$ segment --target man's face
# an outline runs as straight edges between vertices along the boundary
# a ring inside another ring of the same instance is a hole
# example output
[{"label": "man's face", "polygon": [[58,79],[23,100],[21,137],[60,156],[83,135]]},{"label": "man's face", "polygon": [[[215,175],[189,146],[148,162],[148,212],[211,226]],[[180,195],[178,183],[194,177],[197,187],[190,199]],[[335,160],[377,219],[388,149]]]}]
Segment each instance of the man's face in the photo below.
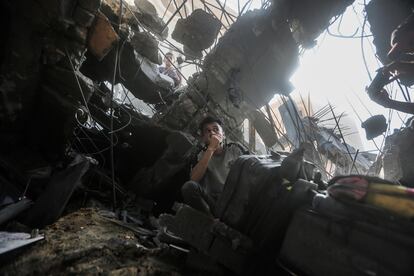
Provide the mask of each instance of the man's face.
[{"label": "man's face", "polygon": [[224,138],[224,133],[222,128],[218,123],[214,122],[207,124],[205,124],[202,130],[202,139],[205,144],[208,145],[210,141],[212,135],[217,135],[221,137],[222,138]]}]

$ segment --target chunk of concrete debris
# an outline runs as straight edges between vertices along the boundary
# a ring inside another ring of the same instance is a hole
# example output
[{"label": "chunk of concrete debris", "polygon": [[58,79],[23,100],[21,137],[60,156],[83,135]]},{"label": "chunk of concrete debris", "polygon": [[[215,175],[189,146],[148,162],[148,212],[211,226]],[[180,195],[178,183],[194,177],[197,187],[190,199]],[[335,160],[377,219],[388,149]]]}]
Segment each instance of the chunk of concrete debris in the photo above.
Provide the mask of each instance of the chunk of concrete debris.
[{"label": "chunk of concrete debris", "polygon": [[294,89],[289,80],[295,69],[298,64],[298,46],[294,39],[287,23],[282,22],[275,27],[270,24],[264,23],[263,18],[266,18],[268,12],[261,10],[256,10],[248,12],[238,19],[225,34],[220,39],[219,43],[215,46],[214,50],[207,55],[204,61],[203,68],[209,80],[209,92],[217,99],[222,91],[215,86],[227,85],[230,78],[234,77],[234,72],[239,72],[237,75],[237,86],[246,101],[256,108],[264,105],[269,102],[275,93],[287,95]]},{"label": "chunk of concrete debris", "polygon": [[111,24],[107,18],[103,13],[99,12],[96,17],[95,23],[94,24],[89,32],[88,46],[88,50],[99,60],[101,60],[108,54],[115,44],[119,39],[117,34]]},{"label": "chunk of concrete debris", "polygon": [[[136,97],[141,99],[149,103],[155,103],[162,102],[162,99],[166,97],[169,93],[170,89],[174,86],[174,81],[169,77],[159,73],[158,68],[155,64],[151,62],[137,53],[135,53],[136,61],[138,66],[133,67],[129,65],[124,67],[125,72],[124,76],[131,76],[129,77],[124,77],[127,79],[123,82],[128,90]],[[127,61],[124,62],[121,60],[125,66]],[[138,69],[140,64],[140,70]]]},{"label": "chunk of concrete debris", "polygon": [[196,9],[191,15],[184,19],[179,19],[176,24],[175,28],[172,34],[172,38],[179,42],[183,44],[190,50],[201,55],[201,51],[210,47],[213,43],[218,34],[221,27],[221,22],[217,18],[201,9]]},{"label": "chunk of concrete debris", "polygon": [[[294,34],[295,40],[305,48],[310,48],[316,45],[316,39],[323,30],[327,28],[332,17],[343,13],[348,6],[354,2],[354,0],[335,0],[331,1],[321,0],[295,0],[291,1],[286,1],[289,10],[288,15],[289,19],[288,19]],[[274,15],[278,15],[277,11]],[[275,18],[277,22],[276,16]]]},{"label": "chunk of concrete debris", "polygon": [[81,155],[76,155],[68,166],[62,170],[55,173],[51,178],[46,188],[36,201],[33,206],[22,218],[22,222],[26,225],[41,228],[54,222],[61,216],[68,202],[76,187],[81,184],[82,177],[89,170],[89,159]]},{"label": "chunk of concrete debris", "polygon": [[135,34],[131,39],[131,43],[135,50],[143,56],[147,58],[152,62],[161,65],[162,63],[162,58],[159,53],[158,50],[158,42],[155,37],[150,34],[146,32],[138,32],[140,33],[135,33]]},{"label": "chunk of concrete debris", "polygon": [[361,127],[365,129],[366,135],[367,140],[370,140],[376,137],[377,137],[386,131],[387,129],[388,123],[387,125],[386,119],[384,115],[380,114],[381,115],[376,115],[372,116],[363,122],[361,123]]},{"label": "chunk of concrete debris", "polygon": [[[114,84],[121,83],[137,98],[149,103],[160,103],[169,95],[174,84],[173,80],[167,76],[160,74],[157,65],[147,59],[134,50],[133,46],[129,42],[125,42],[119,52],[119,64],[122,69],[117,76]],[[114,48],[107,56],[100,61],[92,55],[86,55],[87,58],[80,69],[81,72],[90,78],[96,80],[112,82],[113,65],[117,54]]]},{"label": "chunk of concrete debris", "polygon": [[168,29],[163,21],[158,15],[155,6],[150,2],[146,0],[135,0],[134,2],[137,9],[138,10],[136,14],[139,19],[141,24],[145,25],[148,28],[156,35],[161,39],[166,39],[168,35]]},{"label": "chunk of concrete debris", "polygon": [[164,214],[160,216],[159,221],[160,225],[165,227],[172,232],[180,237],[203,253],[211,257],[216,262],[220,263],[234,272],[241,274],[247,263],[247,259],[253,247],[253,243],[248,237],[229,227],[223,223],[208,216],[186,205],[177,204],[177,212],[175,216]]},{"label": "chunk of concrete debris", "polygon": [[148,1],[146,0],[136,0],[134,1],[136,8],[137,6],[138,10],[142,12],[150,15],[155,17],[158,16],[157,11],[154,5]]}]

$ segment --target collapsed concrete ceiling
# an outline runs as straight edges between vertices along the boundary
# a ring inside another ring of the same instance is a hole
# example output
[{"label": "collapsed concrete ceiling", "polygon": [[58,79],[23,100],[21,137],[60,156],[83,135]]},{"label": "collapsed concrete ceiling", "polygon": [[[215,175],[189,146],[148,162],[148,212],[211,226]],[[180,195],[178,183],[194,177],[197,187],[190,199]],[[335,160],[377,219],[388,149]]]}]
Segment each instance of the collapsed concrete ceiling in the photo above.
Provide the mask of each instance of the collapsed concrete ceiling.
[{"label": "collapsed concrete ceiling", "polygon": [[[1,3],[2,36],[1,75],[0,89],[2,96],[0,110],[2,141],[10,146],[3,153],[5,160],[23,172],[38,166],[35,161],[23,166],[15,157],[15,151],[34,156],[32,160],[42,160],[42,164],[59,162],[73,151],[91,155],[105,169],[111,169],[123,183],[131,183],[138,169],[150,166],[163,155],[169,144],[167,137],[178,130],[196,136],[197,122],[207,114],[223,117],[230,139],[241,141],[240,125],[246,117],[252,120],[268,146],[278,143],[278,139],[271,122],[259,110],[276,92],[288,95],[292,88],[289,79],[297,66],[299,48],[308,47],[327,26],[332,18],[342,13],[353,0],[321,1],[310,5],[311,1],[276,1],[259,10],[243,12],[219,39],[211,51],[200,62],[201,71],[188,78],[187,85],[172,93],[172,80],[158,74],[157,66],[160,62],[162,52],[159,44],[166,42],[168,28],[151,3],[144,0],[136,1],[135,6],[122,1],[103,0],[83,1],[64,0],[60,1],[41,0],[36,2],[8,1]],[[210,46],[218,32],[216,15],[196,8],[183,23],[176,25],[175,38],[188,45],[195,43],[200,51]],[[120,104],[112,100],[115,84],[121,84],[124,89],[147,103],[162,106],[152,118],[147,118],[132,105],[125,103]],[[205,22],[210,29],[205,36],[196,35]],[[193,142],[186,143],[180,154],[185,154]],[[317,20],[311,20],[310,15],[318,11],[320,15]],[[184,27],[193,25],[200,19],[202,23],[196,28]],[[302,5],[309,7],[308,14],[302,11]],[[115,158],[114,164],[106,161]]]}]

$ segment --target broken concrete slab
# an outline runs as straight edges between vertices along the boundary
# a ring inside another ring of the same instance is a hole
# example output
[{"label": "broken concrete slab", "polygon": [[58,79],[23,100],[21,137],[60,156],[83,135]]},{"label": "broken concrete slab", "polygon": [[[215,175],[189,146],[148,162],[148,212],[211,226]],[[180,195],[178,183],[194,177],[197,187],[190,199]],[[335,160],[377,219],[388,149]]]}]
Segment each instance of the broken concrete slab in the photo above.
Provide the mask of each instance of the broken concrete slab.
[{"label": "broken concrete slab", "polygon": [[55,173],[51,178],[45,190],[26,214],[22,221],[26,225],[38,228],[42,228],[56,221],[62,214],[73,192],[78,185],[80,185],[82,178],[89,168],[89,160],[83,156],[79,155],[76,155],[68,166],[62,170]]},{"label": "broken concrete slab", "polygon": [[159,44],[157,39],[149,33],[147,32],[137,32],[132,36],[131,40],[131,44],[138,53],[147,58],[152,62],[156,64],[161,65],[162,63],[162,58],[160,54],[159,55],[158,46]]},{"label": "broken concrete slab", "polygon": [[100,61],[107,55],[117,42],[120,39],[106,16],[102,13],[98,13],[96,17],[95,22],[91,29],[89,33],[88,44],[88,50]]},{"label": "broken concrete slab", "polygon": [[214,42],[220,30],[221,26],[221,22],[217,18],[201,9],[195,9],[186,19],[179,19],[176,24],[174,30],[171,35],[174,40],[181,43],[192,52],[197,56],[202,55],[201,51],[206,49],[211,46]]},{"label": "broken concrete slab", "polygon": [[335,16],[342,14],[348,6],[352,4],[355,0],[335,0],[331,1],[321,0],[304,0],[284,1],[282,0],[285,9],[275,6],[275,21],[279,22],[278,18],[283,18],[283,13],[288,19],[294,34],[295,40],[305,48],[310,48],[316,45],[316,39],[329,25],[330,20]]},{"label": "broken concrete slab", "polygon": [[166,39],[168,36],[168,29],[163,21],[158,15],[155,6],[147,0],[134,0],[137,10],[135,14],[139,18],[141,23],[161,39]]},{"label": "broken concrete slab", "polygon": [[238,82],[244,101],[256,109],[261,107],[268,103],[275,93],[288,94],[292,91],[293,86],[289,82],[290,77],[298,64],[298,47],[287,24],[282,22],[276,26],[272,26],[268,11],[258,10],[246,12],[237,22],[233,24],[229,30],[224,36],[220,38],[219,42],[212,52],[206,56],[203,67],[209,80],[209,87],[213,87],[208,92],[215,97],[221,97],[217,94],[223,94],[222,89],[218,89],[219,86],[226,86],[228,82],[233,76],[235,70],[238,71]]},{"label": "broken concrete slab", "polygon": [[[130,92],[136,97],[150,103],[155,103],[162,102],[162,98],[166,98],[170,91],[174,85],[174,83],[172,79],[159,73],[157,65],[151,62],[137,53],[135,53],[134,57],[138,66],[134,67],[129,64],[124,67],[124,72],[125,80],[123,82]],[[132,60],[127,60],[127,57],[123,55],[121,58],[121,63],[126,64]]]},{"label": "broken concrete slab", "polygon": [[[175,82],[170,78],[159,73],[158,66],[136,52],[133,47],[129,42],[125,42],[119,50],[120,55],[118,61],[122,70],[117,72],[115,84],[120,83],[137,98],[151,104],[160,103],[171,93]],[[82,73],[92,79],[99,81],[107,81],[112,83],[113,79],[113,73],[115,61],[116,49],[113,49],[105,58],[100,61],[91,55],[86,55],[87,58],[80,69]]]}]

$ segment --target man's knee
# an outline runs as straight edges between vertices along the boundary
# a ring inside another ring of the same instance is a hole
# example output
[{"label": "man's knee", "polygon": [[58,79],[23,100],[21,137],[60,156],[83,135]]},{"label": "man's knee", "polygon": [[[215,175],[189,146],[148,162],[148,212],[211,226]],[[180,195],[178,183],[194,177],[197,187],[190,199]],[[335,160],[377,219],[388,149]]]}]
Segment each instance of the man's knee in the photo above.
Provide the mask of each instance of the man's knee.
[{"label": "man's knee", "polygon": [[200,194],[201,190],[200,188],[200,184],[194,181],[188,181],[186,182],[185,182],[181,189],[181,193],[184,199],[195,195]]}]

